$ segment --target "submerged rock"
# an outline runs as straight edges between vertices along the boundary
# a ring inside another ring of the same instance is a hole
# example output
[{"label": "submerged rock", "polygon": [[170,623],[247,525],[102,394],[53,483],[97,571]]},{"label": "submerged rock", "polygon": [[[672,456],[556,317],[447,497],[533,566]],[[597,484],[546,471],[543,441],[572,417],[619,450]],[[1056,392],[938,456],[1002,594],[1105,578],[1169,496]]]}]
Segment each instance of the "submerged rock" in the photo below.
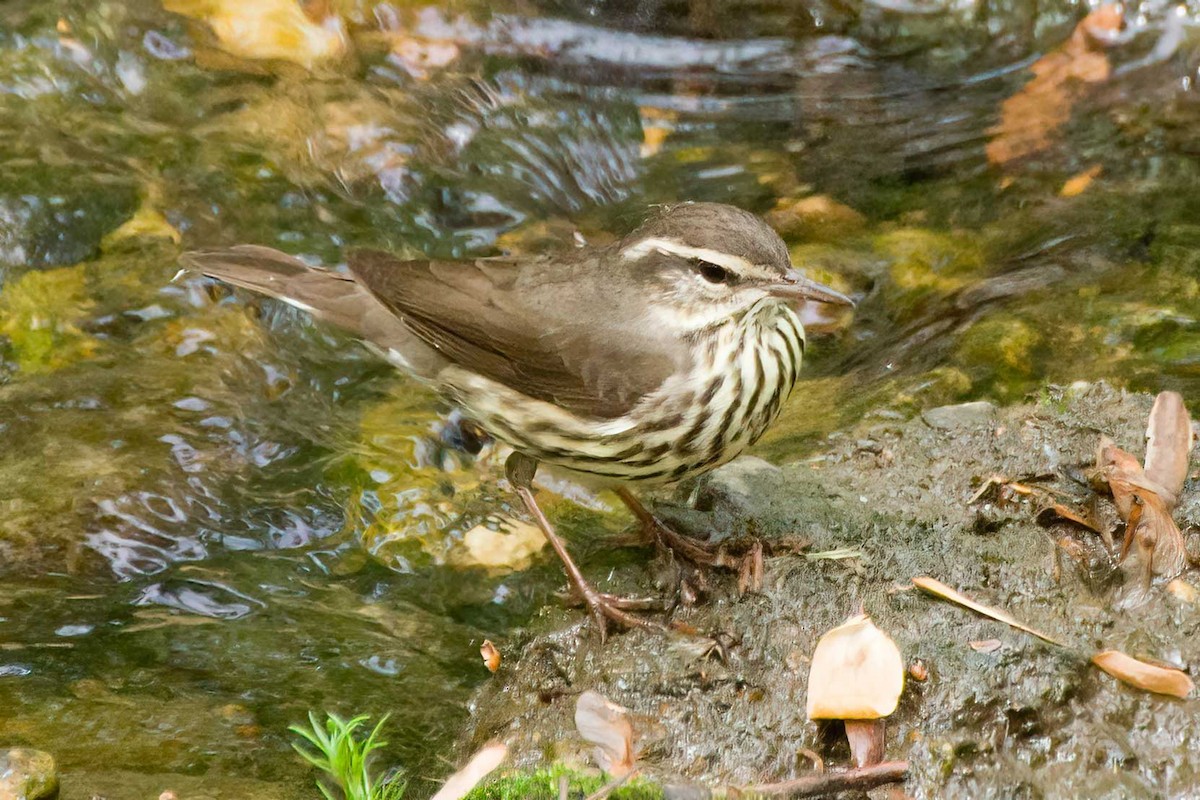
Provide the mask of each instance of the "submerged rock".
[{"label": "submerged rock", "polygon": [[14,748],[0,751],[0,800],[49,800],[58,796],[59,787],[55,761],[50,754],[37,750],[21,748]]}]

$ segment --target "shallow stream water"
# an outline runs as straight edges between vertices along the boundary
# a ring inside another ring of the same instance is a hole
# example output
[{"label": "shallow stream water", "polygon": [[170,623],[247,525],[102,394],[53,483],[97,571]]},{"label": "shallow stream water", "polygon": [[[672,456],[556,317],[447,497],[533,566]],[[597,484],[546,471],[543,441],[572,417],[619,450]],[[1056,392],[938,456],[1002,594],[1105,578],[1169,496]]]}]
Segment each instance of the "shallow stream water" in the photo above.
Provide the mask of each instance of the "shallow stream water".
[{"label": "shallow stream water", "polygon": [[[221,37],[224,1],[0,3],[0,745],[31,745],[56,755],[68,797],[312,797],[311,775],[292,753],[286,728],[312,708],[390,716],[388,759],[406,766],[419,793],[447,771],[447,749],[466,720],[466,700],[484,679],[478,644],[528,626],[562,582],[547,556],[487,570],[461,544],[471,528],[513,529],[495,460],[475,463],[445,443],[446,406],[344,337],[288,307],[225,292],[175,272],[182,249],[253,241],[335,265],[348,245],[443,257],[544,252],[623,234],[652,203],[716,199],[770,215],[801,267],[862,299],[853,321],[815,319],[805,377],[759,454],[781,462],[803,457],[829,433],[871,414],[897,418],[959,400],[1021,401],[1054,384],[1101,379],[1139,390],[1177,389],[1200,407],[1200,180],[1199,8],[1146,2],[1109,14],[1069,2],[592,2],[310,3],[333,49],[308,59],[295,39]],[[608,547],[630,526],[609,497],[551,503],[552,513],[592,569],[645,554]]]}]

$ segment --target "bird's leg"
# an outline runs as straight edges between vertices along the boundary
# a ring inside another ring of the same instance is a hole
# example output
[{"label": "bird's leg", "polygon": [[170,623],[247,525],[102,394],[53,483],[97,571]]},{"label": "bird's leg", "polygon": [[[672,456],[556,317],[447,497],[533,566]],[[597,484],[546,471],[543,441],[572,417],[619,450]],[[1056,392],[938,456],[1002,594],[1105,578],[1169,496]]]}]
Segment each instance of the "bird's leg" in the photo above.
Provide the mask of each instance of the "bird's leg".
[{"label": "bird's leg", "polygon": [[601,635],[602,641],[606,636],[606,619],[627,627],[641,627],[653,630],[663,630],[661,625],[629,613],[629,609],[645,610],[653,605],[645,600],[623,598],[597,591],[586,579],[537,503],[532,490],[532,483],[537,467],[537,461],[515,452],[507,460],[505,466],[506,476],[556,553],[562,562],[570,582],[582,597]]},{"label": "bird's leg", "polygon": [[698,566],[725,567],[739,572],[739,589],[743,592],[749,589],[757,590],[761,588],[763,568],[763,549],[760,542],[753,543],[747,553],[733,556],[724,549],[678,533],[648,510],[628,488],[618,486],[616,493],[634,515],[658,547]]},{"label": "bird's leg", "polygon": [[681,557],[696,564],[715,565],[719,554],[717,549],[708,544],[677,533],[648,510],[628,488],[618,487],[615,491],[659,549],[669,550]]}]

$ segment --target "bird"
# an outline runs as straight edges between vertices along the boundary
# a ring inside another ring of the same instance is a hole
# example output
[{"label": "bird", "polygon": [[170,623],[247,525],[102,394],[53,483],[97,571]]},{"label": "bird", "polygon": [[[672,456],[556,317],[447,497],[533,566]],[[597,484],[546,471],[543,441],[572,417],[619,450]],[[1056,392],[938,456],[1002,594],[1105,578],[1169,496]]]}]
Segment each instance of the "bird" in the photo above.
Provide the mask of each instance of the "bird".
[{"label": "bird", "polygon": [[378,250],[348,250],[345,271],[312,266],[298,258],[265,246],[243,245],[184,253],[181,266],[217,280],[281,300],[352,334],[393,365],[432,387],[485,433],[513,448],[504,465],[507,480],[562,562],[569,579],[604,638],[608,624],[649,627],[645,601],[602,593],[588,582],[538,504],[532,482],[541,463],[611,486],[658,543],[696,561],[712,560],[711,551],[694,538],[674,532],[641,504],[630,485],[673,483],[701,475],[733,459],[760,438],[777,417],[797,381],[806,345],[805,331],[794,306],[804,301],[853,306],[851,298],[812,280],[793,267],[784,241],[761,217],[737,207],[706,201],[656,207],[638,228],[612,243],[543,256],[478,258],[471,260],[402,259]]}]

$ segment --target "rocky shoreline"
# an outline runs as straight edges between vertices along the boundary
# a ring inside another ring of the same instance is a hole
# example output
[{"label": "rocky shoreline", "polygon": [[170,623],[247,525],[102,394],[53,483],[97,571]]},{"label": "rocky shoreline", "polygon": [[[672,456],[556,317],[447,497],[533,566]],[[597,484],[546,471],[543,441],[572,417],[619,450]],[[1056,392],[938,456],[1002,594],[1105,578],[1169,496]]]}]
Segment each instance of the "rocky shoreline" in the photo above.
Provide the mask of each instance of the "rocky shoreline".
[{"label": "rocky shoreline", "polygon": [[[674,613],[676,627],[708,635],[721,646],[705,647],[705,637],[625,632],[602,645],[574,611],[554,610],[529,631],[497,644],[512,657],[475,697],[464,749],[503,737],[517,768],[589,763],[589,751],[575,732],[571,713],[580,692],[593,689],[633,712],[643,774],[657,781],[721,790],[758,781],[788,779],[811,770],[806,749],[836,765],[849,755],[835,732],[808,721],[803,710],[808,663],[817,637],[862,606],[900,645],[905,661],[925,667],[925,681],[910,680],[890,725],[886,757],[912,763],[905,791],[915,797],[1182,797],[1200,782],[1200,754],[1177,745],[1200,734],[1196,704],[1131,690],[1091,667],[1077,652],[1104,645],[1187,669],[1200,660],[1200,610],[1157,585],[1144,590],[1133,565],[1119,565],[1097,536],[1062,523],[1039,526],[1032,502],[970,501],[991,477],[1055,476],[1055,491],[1082,499],[1089,491],[1068,478],[1092,460],[1100,433],[1140,453],[1152,398],[1097,384],[1049,391],[1038,403],[997,409],[983,402],[940,408],[905,422],[868,417],[851,431],[831,437],[826,452],[779,469],[757,459],[742,459],[717,472],[690,509],[661,504],[660,511],[694,531],[753,532],[767,540],[799,536],[810,541],[806,553],[769,559],[763,591],[738,597],[734,576],[711,580],[707,601]],[[910,578],[926,574],[1008,610],[1076,648],[1058,648],[914,590]],[[664,565],[616,569],[608,590],[645,593]],[[1186,535],[1200,524],[1200,504],[1193,472],[1176,518]]]}]

